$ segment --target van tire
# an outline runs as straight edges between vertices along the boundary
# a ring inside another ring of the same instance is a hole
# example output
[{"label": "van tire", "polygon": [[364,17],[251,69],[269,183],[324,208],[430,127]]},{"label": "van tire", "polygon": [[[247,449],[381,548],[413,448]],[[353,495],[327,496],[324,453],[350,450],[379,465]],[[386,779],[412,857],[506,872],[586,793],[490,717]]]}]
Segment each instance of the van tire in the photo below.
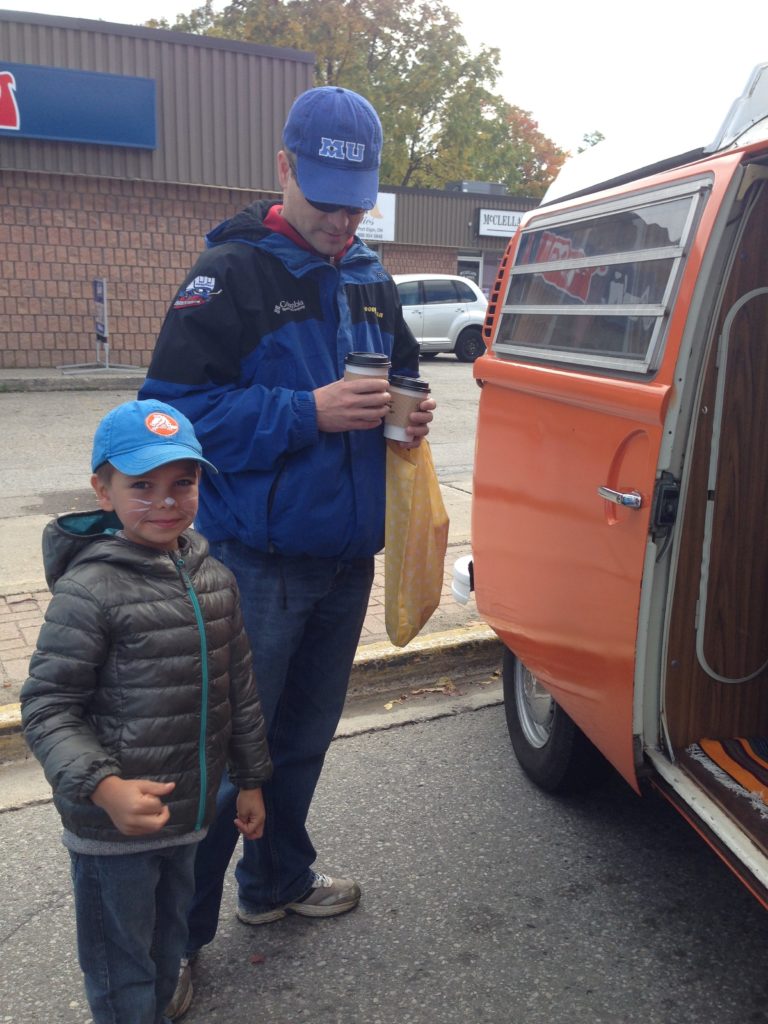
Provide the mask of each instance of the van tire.
[{"label": "van tire", "polygon": [[559,705],[542,688],[536,678],[512,652],[507,650],[504,656],[502,673],[505,710],[508,730],[514,752],[521,766],[530,779],[546,792],[564,794],[585,790],[605,777],[609,769],[608,763]]},{"label": "van tire", "polygon": [[462,362],[473,362],[481,355],[485,353],[486,349],[480,328],[476,327],[463,329],[457,340],[454,351],[458,360]]}]

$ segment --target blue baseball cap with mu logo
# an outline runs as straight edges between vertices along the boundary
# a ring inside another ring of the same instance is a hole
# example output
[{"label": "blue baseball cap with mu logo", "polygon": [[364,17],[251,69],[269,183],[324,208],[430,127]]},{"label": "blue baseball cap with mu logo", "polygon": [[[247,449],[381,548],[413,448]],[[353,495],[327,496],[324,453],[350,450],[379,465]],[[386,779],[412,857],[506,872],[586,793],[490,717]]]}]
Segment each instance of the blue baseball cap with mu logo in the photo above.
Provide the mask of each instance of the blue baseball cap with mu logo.
[{"label": "blue baseball cap with mu logo", "polygon": [[383,138],[379,117],[370,102],[355,92],[337,86],[322,86],[305,91],[293,103],[283,130],[283,146],[295,156],[296,181],[307,200],[366,210],[375,207],[378,191],[378,176]]},{"label": "blue baseball cap with mu logo", "polygon": [[120,472],[129,476],[139,476],[169,462],[184,460],[195,460],[217,473],[216,467],[202,456],[202,449],[191,423],[182,413],[167,404],[154,400],[136,400],[121,404],[110,411],[101,421],[94,435],[91,465],[94,472],[107,461]]}]

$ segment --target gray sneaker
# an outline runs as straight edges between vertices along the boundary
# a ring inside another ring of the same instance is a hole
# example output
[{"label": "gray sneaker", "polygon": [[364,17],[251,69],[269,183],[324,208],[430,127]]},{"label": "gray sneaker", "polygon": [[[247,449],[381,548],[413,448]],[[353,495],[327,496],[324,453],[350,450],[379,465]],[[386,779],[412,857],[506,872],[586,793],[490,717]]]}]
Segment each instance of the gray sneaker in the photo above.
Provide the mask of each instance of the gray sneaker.
[{"label": "gray sneaker", "polygon": [[280,919],[290,913],[313,918],[323,918],[339,915],[355,908],[361,899],[361,889],[355,881],[350,879],[333,878],[318,872],[314,872],[314,878],[310,889],[299,899],[286,904],[282,907],[259,913],[253,913],[239,905],[236,912],[238,918],[243,924],[256,925],[269,923]]},{"label": "gray sneaker", "polygon": [[165,1017],[172,1021],[179,1019],[190,1007],[193,998],[192,969],[191,965],[194,958],[183,957],[180,963],[179,974],[175,991],[165,1011]]}]

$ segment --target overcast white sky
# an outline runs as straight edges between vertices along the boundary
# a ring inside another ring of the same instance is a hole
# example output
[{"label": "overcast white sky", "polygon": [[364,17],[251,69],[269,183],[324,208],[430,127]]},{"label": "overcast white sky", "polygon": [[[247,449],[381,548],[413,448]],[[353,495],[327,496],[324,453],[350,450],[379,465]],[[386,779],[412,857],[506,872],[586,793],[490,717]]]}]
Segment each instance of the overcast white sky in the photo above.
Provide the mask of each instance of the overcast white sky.
[{"label": "overcast white sky", "polygon": [[[710,142],[756,63],[768,62],[768,2],[764,0],[732,0],[727,4],[704,3],[700,0],[644,0],[643,4],[626,5],[619,0],[524,0],[514,5],[503,0],[445,0],[462,18],[465,37],[475,51],[482,42],[500,48],[504,75],[499,91],[512,103],[530,111],[542,131],[563,148],[575,151],[585,134],[598,130],[613,142],[653,136],[655,143],[669,139],[669,148],[679,152]],[[0,0],[0,8],[138,24],[152,17],[174,17],[199,5],[199,0],[70,0]]]}]

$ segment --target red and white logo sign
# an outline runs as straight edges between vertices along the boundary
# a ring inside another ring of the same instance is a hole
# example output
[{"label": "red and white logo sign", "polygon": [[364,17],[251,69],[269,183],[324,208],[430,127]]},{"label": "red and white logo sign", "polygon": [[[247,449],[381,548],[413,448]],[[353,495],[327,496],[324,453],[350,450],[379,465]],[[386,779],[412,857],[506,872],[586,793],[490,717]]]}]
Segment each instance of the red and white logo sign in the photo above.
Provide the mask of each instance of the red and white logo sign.
[{"label": "red and white logo sign", "polygon": [[[559,290],[575,298],[582,303],[588,303],[591,281],[595,275],[604,276],[606,272],[606,267],[585,267],[541,273],[542,278]],[[544,262],[571,259],[583,259],[587,255],[583,249],[573,246],[569,238],[560,236],[544,230],[537,255],[537,261]]]},{"label": "red and white logo sign", "polygon": [[160,436],[167,437],[175,435],[179,430],[179,425],[176,419],[168,414],[156,411],[151,413],[146,417],[145,424],[148,430]]},{"label": "red and white logo sign", "polygon": [[9,71],[0,69],[0,129],[20,130],[20,118],[18,105],[15,94],[16,86],[15,76]]}]

